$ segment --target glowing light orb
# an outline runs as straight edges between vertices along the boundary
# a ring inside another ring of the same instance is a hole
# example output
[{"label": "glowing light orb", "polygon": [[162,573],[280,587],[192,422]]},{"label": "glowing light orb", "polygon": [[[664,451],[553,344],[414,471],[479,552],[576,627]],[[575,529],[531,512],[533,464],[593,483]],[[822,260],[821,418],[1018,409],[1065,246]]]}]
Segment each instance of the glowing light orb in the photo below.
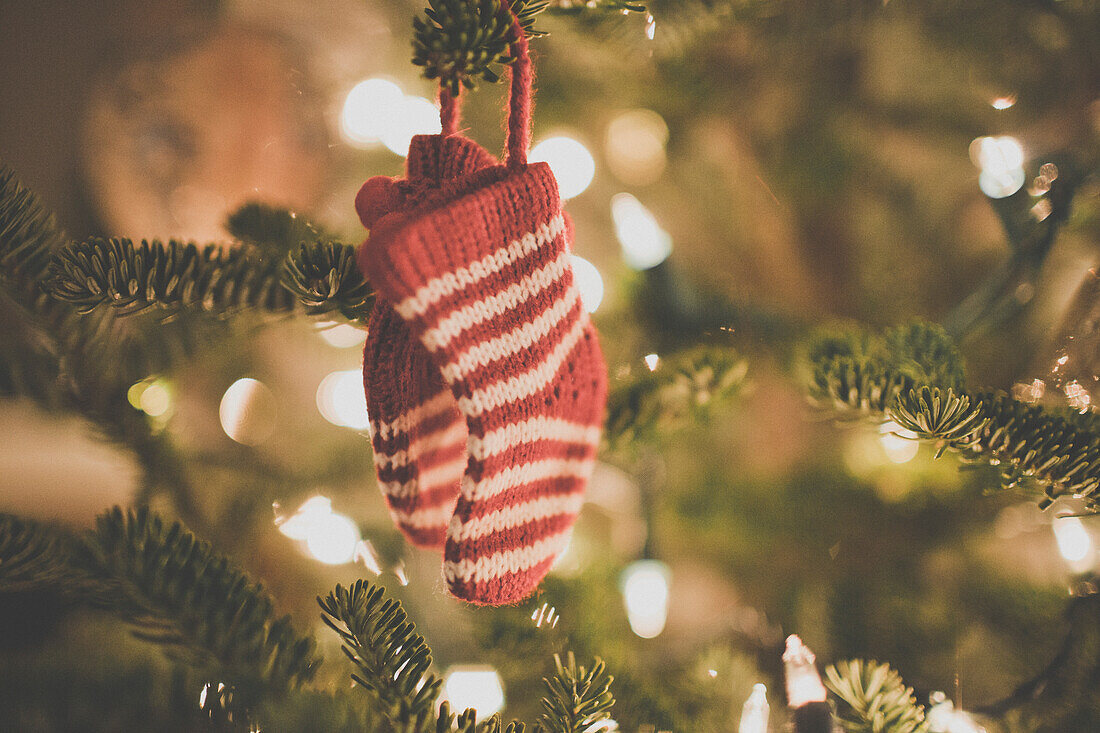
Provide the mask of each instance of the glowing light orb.
[{"label": "glowing light orb", "polygon": [[138,383],[146,385],[137,395],[137,406],[148,415],[155,418],[167,416],[172,409],[172,394],[167,382],[162,379],[157,379],[150,381]]},{"label": "glowing light orb", "polygon": [[653,560],[641,560],[630,564],[624,569],[620,581],[620,585],[629,624],[633,632],[641,638],[654,638],[662,632],[666,623],[670,597],[669,589],[671,574],[668,566],[661,562]]},{"label": "glowing light orb", "polygon": [[1004,198],[1015,193],[1023,187],[1026,178],[1023,168],[1025,154],[1021,143],[1015,138],[1009,136],[987,137],[976,138],[971,144],[969,150],[971,158],[980,169],[979,186],[983,193],[992,198]]},{"label": "glowing light orb", "polygon": [[219,406],[219,416],[221,425],[226,435],[236,442],[247,445],[256,445],[263,442],[273,434],[275,427],[276,403],[273,393],[263,383],[251,378],[242,378],[233,383],[225,392]]},{"label": "glowing light orb", "polygon": [[659,363],[660,358],[658,354],[652,353],[645,356],[643,360],[647,367],[650,372],[655,371]]},{"label": "glowing light orb", "polygon": [[619,193],[612,198],[611,209],[617,237],[621,245],[624,261],[634,270],[648,270],[660,264],[670,255],[672,248],[671,237],[661,228],[653,214],[633,196],[627,193]]},{"label": "glowing light orb", "polygon": [[336,513],[331,513],[326,517],[320,518],[314,525],[306,538],[306,546],[310,554],[321,563],[335,565],[348,563],[355,559],[361,536],[357,525],[349,517]]},{"label": "glowing light orb", "polygon": [[919,453],[919,444],[916,439],[917,435],[903,428],[891,419],[879,427],[880,435],[879,439],[883,449],[891,462],[901,464],[911,461]]},{"label": "glowing light orb", "polygon": [[365,393],[360,369],[332,372],[321,381],[316,394],[316,403],[322,416],[332,424],[357,430],[365,430],[369,428]]},{"label": "glowing light orb", "polygon": [[544,162],[549,165],[557,181],[562,199],[571,199],[586,190],[593,180],[595,172],[595,162],[593,156],[583,144],[569,137],[559,136],[544,140],[532,148],[529,155],[529,162]]},{"label": "glowing light orb", "polygon": [[317,323],[317,333],[325,342],[337,348],[349,348],[362,345],[366,338],[366,331],[350,324],[329,321]]},{"label": "glowing light orb", "polygon": [[380,141],[393,124],[393,119],[404,99],[404,93],[395,83],[382,79],[368,79],[358,84],[350,90],[343,104],[340,119],[341,134],[348,143],[356,147],[367,147]]},{"label": "glowing light orb", "polygon": [[606,131],[605,144],[606,157],[612,173],[623,182],[634,185],[646,185],[657,181],[663,173],[667,164],[666,147],[669,135],[667,124],[659,114],[649,109],[636,109],[621,113],[610,122]]},{"label": "glowing light orb", "polygon": [[393,111],[393,117],[388,127],[382,132],[381,139],[383,143],[390,151],[401,156],[407,156],[412,136],[424,134],[437,134],[441,132],[441,125],[438,108],[428,98],[408,96],[404,98]]},{"label": "glowing light orb", "polygon": [[1086,569],[1091,563],[1093,552],[1093,542],[1080,517],[1068,516],[1053,519],[1053,529],[1058,549],[1064,560],[1074,568],[1078,567],[1082,570]]},{"label": "glowing light orb", "polygon": [[345,564],[362,558],[364,545],[357,524],[347,516],[333,511],[331,501],[328,497],[317,495],[305,501],[294,515],[276,520],[279,531],[286,536],[302,543],[307,553],[320,562],[333,565]]},{"label": "glowing light orb", "polygon": [[995,199],[1005,198],[1019,191],[1025,183],[1026,175],[1022,168],[995,173],[983,170],[979,176],[979,187],[984,194]]},{"label": "glowing light orb", "polygon": [[580,293],[582,304],[586,311],[590,313],[595,312],[602,301],[604,294],[604,285],[602,277],[596,267],[589,261],[577,255],[570,255],[574,277],[574,281]]},{"label": "glowing light orb", "polygon": [[490,666],[474,665],[465,665],[450,667],[444,675],[443,697],[450,703],[452,709],[460,711],[470,708],[477,710],[479,719],[487,718],[503,709],[505,700],[503,682],[498,672]]},{"label": "glowing light orb", "polygon": [[766,686],[762,683],[756,683],[753,687],[751,694],[744,704],[739,724],[738,733],[767,733],[770,710],[766,695]]}]

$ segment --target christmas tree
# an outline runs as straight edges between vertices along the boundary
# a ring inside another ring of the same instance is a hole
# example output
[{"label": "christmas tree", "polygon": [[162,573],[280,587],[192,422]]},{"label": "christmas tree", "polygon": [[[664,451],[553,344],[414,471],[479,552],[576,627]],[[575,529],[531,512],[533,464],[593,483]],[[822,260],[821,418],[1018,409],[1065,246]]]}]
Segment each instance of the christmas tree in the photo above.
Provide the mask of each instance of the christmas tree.
[{"label": "christmas tree", "polygon": [[[690,731],[1086,731],[1100,728],[1100,609],[1094,512],[1100,499],[1100,284],[1095,271],[1100,230],[1100,8],[1089,1],[987,3],[486,0],[258,2],[16,2],[0,7],[0,424],[0,727],[5,730]],[[382,242],[402,243],[434,221],[426,262],[462,287],[517,270],[490,297],[531,291],[558,319],[520,318],[511,334],[467,343],[404,312],[398,293],[432,285],[399,259],[378,265]],[[531,393],[548,407],[512,430],[529,442],[553,441],[582,407],[601,415],[563,456],[580,479],[526,478],[540,492],[485,519],[479,480],[534,464],[492,444],[492,411],[532,395],[477,391],[483,372],[504,385],[553,359],[562,357]],[[449,428],[461,446],[446,501],[405,506],[386,471],[419,460],[410,440],[391,450],[382,391],[423,390],[425,380],[456,401]],[[530,214],[531,247],[554,246],[536,270],[494,253],[489,276],[453,254],[467,202],[480,201],[471,248]],[[555,181],[550,199],[493,198],[499,187],[545,170]],[[592,323],[607,366],[597,368],[561,345]],[[471,536],[520,532],[495,570]],[[477,577],[518,577],[535,566],[532,585],[486,592]],[[534,117],[517,94],[527,82],[525,43],[536,64]],[[383,324],[415,349],[440,350],[401,362]],[[531,537],[548,511],[565,549]]]}]

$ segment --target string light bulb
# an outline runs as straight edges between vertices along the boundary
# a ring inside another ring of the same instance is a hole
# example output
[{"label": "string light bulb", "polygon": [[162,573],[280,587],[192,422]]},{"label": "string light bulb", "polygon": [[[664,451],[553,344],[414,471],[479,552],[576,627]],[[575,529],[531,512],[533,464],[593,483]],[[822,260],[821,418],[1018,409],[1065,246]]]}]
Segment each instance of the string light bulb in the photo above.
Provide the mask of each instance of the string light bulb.
[{"label": "string light bulb", "polygon": [[358,83],[350,90],[345,98],[340,117],[340,129],[343,139],[354,147],[365,148],[380,142],[393,123],[393,119],[404,99],[404,95],[400,87],[388,80],[373,78]]},{"label": "string light bulb", "polygon": [[439,116],[439,110],[434,103],[424,97],[405,96],[394,109],[391,122],[383,131],[380,137],[383,144],[392,152],[403,157],[407,156],[412,138],[416,135],[430,135],[440,133],[442,128]]},{"label": "string light bulb", "polygon": [[365,330],[347,323],[341,323],[334,321],[319,322],[316,327],[318,335],[327,343],[336,348],[349,348],[362,345],[367,335]]},{"label": "string light bulb", "polygon": [[630,110],[620,113],[608,124],[605,137],[605,153],[609,167],[614,175],[625,183],[632,185],[647,185],[659,180],[667,164],[666,146],[669,136],[669,129],[664,119],[655,111],[643,108]]},{"label": "string light bulb", "polygon": [[919,451],[919,443],[916,434],[902,427],[892,420],[888,420],[879,427],[879,440],[888,459],[892,462],[898,464],[904,464],[915,458]]},{"label": "string light bulb", "polygon": [[767,733],[770,710],[766,694],[766,686],[762,683],[756,683],[753,687],[751,694],[744,704],[737,733]]},{"label": "string light bulb", "polygon": [[627,193],[619,193],[612,198],[611,203],[612,218],[625,262],[632,269],[641,271],[651,269],[662,263],[670,255],[672,247],[671,237],[661,228],[653,214],[635,197]]},{"label": "string light bulb", "polygon": [[648,639],[657,637],[664,629],[667,619],[670,597],[671,571],[665,563],[655,560],[638,560],[625,567],[620,580],[620,584],[629,624],[633,632],[639,637]]},{"label": "string light bulb", "polygon": [[225,434],[236,442],[246,445],[257,445],[267,440],[274,432],[275,427],[276,405],[275,397],[269,388],[258,380],[246,377],[237,380],[225,391],[219,406],[219,420]]},{"label": "string light bulb", "polygon": [[303,544],[305,550],[315,559],[325,564],[338,565],[351,562],[360,556],[362,541],[358,526],[349,517],[333,511],[331,501],[328,497],[317,495],[305,501],[294,515],[284,518],[276,518],[276,525],[282,534]]},{"label": "string light bulb", "polygon": [[1077,516],[1063,516],[1054,518],[1052,527],[1059,553],[1073,572],[1085,572],[1094,565],[1095,555],[1095,550],[1093,542],[1081,518]]},{"label": "string light bulb", "polygon": [[582,305],[589,314],[596,311],[603,299],[605,290],[603,279],[598,269],[589,260],[571,253],[570,258],[575,284],[580,294]]},{"label": "string light bulb", "polygon": [[1012,195],[1022,188],[1026,179],[1023,167],[1026,158],[1023,147],[1017,139],[1009,136],[983,136],[975,139],[970,146],[970,154],[973,161],[980,168],[979,186],[983,193],[992,198],[999,199]]},{"label": "string light bulb", "polygon": [[938,691],[932,693],[929,697],[930,706],[926,719],[927,726],[930,733],[986,733],[986,729],[980,725],[967,712],[955,708],[953,702],[942,692]]},{"label": "string light bulb", "polygon": [[782,659],[784,665],[786,693],[789,707],[792,709],[795,733],[832,733],[832,718],[831,709],[827,701],[827,693],[817,669],[815,656],[797,635],[789,635],[786,641],[786,646]]},{"label": "string light bulb", "polygon": [[549,165],[558,183],[561,199],[571,199],[586,190],[593,180],[595,172],[595,160],[588,150],[581,142],[566,136],[557,136],[545,139],[532,148],[528,157],[531,163],[544,162]]},{"label": "string light bulb", "polygon": [[370,427],[361,370],[335,371],[326,376],[318,387],[316,395],[316,404],[321,415],[332,424],[357,430],[366,430]]},{"label": "string light bulb", "polygon": [[492,666],[478,665],[459,665],[450,667],[444,675],[443,698],[450,703],[452,709],[461,711],[470,708],[477,710],[479,718],[487,718],[503,709],[505,701],[503,682],[498,672]]}]

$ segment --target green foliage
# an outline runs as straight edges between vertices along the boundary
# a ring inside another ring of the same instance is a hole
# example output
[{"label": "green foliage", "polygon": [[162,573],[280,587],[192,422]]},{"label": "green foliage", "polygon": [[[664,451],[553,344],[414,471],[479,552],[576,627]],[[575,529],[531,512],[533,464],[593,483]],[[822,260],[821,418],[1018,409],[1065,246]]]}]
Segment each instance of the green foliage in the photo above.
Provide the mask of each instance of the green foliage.
[{"label": "green foliage", "polygon": [[263,203],[253,202],[244,205],[230,215],[226,223],[226,228],[232,237],[240,241],[268,248],[281,253],[286,253],[304,242],[317,239],[320,235],[317,229],[309,222],[295,213],[283,208],[273,207]]},{"label": "green foliage", "polygon": [[54,250],[61,245],[62,236],[52,215],[47,212],[35,194],[21,185],[12,170],[0,163],[0,282],[21,288],[42,278],[47,269]]},{"label": "green foliage", "polygon": [[47,587],[58,587],[71,576],[67,562],[67,555],[61,536],[34,523],[9,514],[0,514],[0,593],[15,593]]},{"label": "green foliage", "polygon": [[714,409],[726,404],[744,389],[747,363],[735,350],[724,347],[701,347],[661,358],[653,372],[646,370],[623,384],[614,386],[609,396],[605,438],[614,449],[636,441],[650,441],[691,421],[703,419]]},{"label": "green foliage", "polygon": [[887,665],[861,660],[848,660],[826,668],[826,686],[842,701],[835,716],[846,732],[853,733],[924,733],[928,730],[923,708],[916,704],[912,689],[905,686],[899,674]]},{"label": "green foliage", "polygon": [[972,402],[970,397],[964,394],[956,395],[952,388],[942,389],[938,387],[921,386],[917,389],[911,389],[900,394],[888,410],[889,417],[900,426],[915,433],[918,438],[938,443],[940,455],[949,446],[959,449],[966,447],[974,433],[984,425],[981,401]]},{"label": "green foliage", "polygon": [[319,664],[313,639],[295,634],[288,616],[276,618],[272,602],[261,587],[177,522],[169,524],[145,509],[124,511],[117,508],[99,517],[80,554],[79,565],[99,586],[94,601],[119,615],[134,627],[135,636],[164,646],[171,653],[202,670],[214,684],[225,684],[221,694],[207,694],[212,706],[215,697],[228,704],[228,710],[243,712],[268,696],[283,694],[312,678]]},{"label": "green foliage", "polygon": [[368,317],[374,301],[374,294],[369,284],[364,278],[356,263],[356,251],[354,247],[336,242],[317,241],[309,244],[303,244],[286,259],[283,277],[284,286],[294,294],[310,315],[323,315],[337,313],[351,321],[361,321]]},{"label": "green foliage", "polygon": [[820,331],[810,339],[807,350],[811,399],[818,405],[835,410],[842,417],[877,417],[888,408],[901,393],[919,385],[938,386],[959,389],[963,381],[961,357],[944,330],[938,325],[916,321],[901,327],[890,329],[882,337],[857,327],[837,328]]},{"label": "green foliage", "polygon": [[1047,507],[1059,496],[1072,495],[1086,499],[1093,507],[1100,506],[1100,427],[1093,415],[1063,414],[1035,405],[1029,405],[1002,394],[974,394],[964,391],[961,362],[945,331],[931,324],[913,324],[888,331],[883,338],[855,329],[828,332],[815,337],[807,352],[811,399],[820,406],[831,407],[839,417],[859,416],[879,420],[887,416],[922,439],[936,443],[940,455],[948,449],[959,454],[964,461],[998,467],[1003,488],[1035,487],[1046,493],[1039,506]]},{"label": "green foliage", "polygon": [[1059,496],[1072,495],[1083,497],[1094,507],[1100,505],[1100,434],[1094,421],[1088,416],[1073,414],[1056,414],[1040,406],[1026,404],[1003,394],[986,394],[981,396],[984,423],[974,436],[973,443],[961,452],[965,460],[987,462],[1000,468],[1003,485],[1008,489],[1024,483],[1036,484],[1046,491],[1040,506],[1045,508]]},{"label": "green foliage", "polygon": [[358,579],[349,589],[338,584],[326,599],[317,598],[323,612],[322,620],[338,634],[344,642],[343,651],[358,669],[352,678],[376,699],[376,706],[397,730],[429,731],[434,722],[433,705],[443,681],[428,671],[432,663],[431,653],[399,602],[385,597],[383,588]]},{"label": "green foliage", "polygon": [[582,733],[598,722],[609,718],[614,700],[609,690],[614,678],[606,672],[605,664],[598,659],[590,670],[577,665],[574,655],[570,652],[564,665],[559,655],[555,655],[556,675],[544,680],[550,696],[543,698],[544,713],[540,717],[540,726],[550,733]]},{"label": "green foliage", "polygon": [[139,312],[154,306],[167,309],[196,308],[209,312],[226,313],[252,307],[275,312],[291,311],[295,301],[279,282],[280,261],[252,246],[226,247],[211,244],[200,247],[192,243],[147,241],[137,244],[126,238],[88,240],[65,248],[54,258],[50,288],[55,297],[72,304],[80,311],[86,313],[100,306],[109,305],[125,314]]},{"label": "green foliage", "polygon": [[[323,612],[322,620],[340,636],[343,642],[342,650],[356,667],[352,677],[371,697],[371,709],[379,712],[391,730],[406,733],[447,733],[456,729],[461,733],[525,733],[526,726],[516,720],[504,726],[499,714],[478,723],[476,711],[471,709],[455,715],[445,701],[435,714],[435,704],[443,680],[430,672],[432,653],[398,601],[386,597],[383,588],[361,579],[348,588],[339,585],[326,597],[317,599]],[[565,664],[555,655],[556,675],[545,680],[549,695],[543,699],[544,712],[533,733],[580,733],[596,722],[607,718],[614,700],[609,688],[613,680],[599,659],[590,670],[577,666],[571,652]]]},{"label": "green foliage", "polygon": [[513,0],[506,6],[503,0],[429,0],[429,7],[424,10],[425,19],[414,17],[413,64],[424,67],[424,77],[438,80],[456,96],[462,87],[475,89],[479,79],[494,84],[500,77],[495,67],[508,64],[513,60],[509,55],[510,45],[516,40],[513,31],[513,12],[529,38],[544,35],[532,27],[537,15],[548,7],[546,0]]}]

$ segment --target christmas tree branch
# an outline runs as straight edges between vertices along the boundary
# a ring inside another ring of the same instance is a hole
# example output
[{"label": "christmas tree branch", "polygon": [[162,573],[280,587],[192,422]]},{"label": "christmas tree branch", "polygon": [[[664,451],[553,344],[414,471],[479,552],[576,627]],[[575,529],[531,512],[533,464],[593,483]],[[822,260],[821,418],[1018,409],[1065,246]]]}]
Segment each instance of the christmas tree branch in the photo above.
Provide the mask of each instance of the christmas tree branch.
[{"label": "christmas tree branch", "polygon": [[[374,709],[379,710],[392,730],[410,733],[447,733],[456,729],[463,733],[523,733],[528,727],[516,720],[504,726],[499,714],[478,723],[476,710],[469,709],[455,716],[446,701],[435,711],[442,680],[429,671],[432,663],[431,652],[398,601],[386,598],[383,588],[360,579],[348,589],[339,585],[325,598],[318,598],[324,622],[342,638],[344,652],[356,668],[353,679],[370,694]],[[570,652],[565,663],[555,654],[556,674],[544,680],[548,693],[542,700],[544,711],[532,733],[579,733],[608,718],[614,700],[609,688],[613,680],[599,659],[590,670],[578,665]]]},{"label": "christmas tree branch", "polygon": [[645,5],[628,0],[592,0],[576,3],[559,0],[509,0],[506,7],[505,0],[430,0],[423,17],[414,18],[413,64],[424,67],[423,75],[429,79],[436,79],[456,97],[462,88],[475,89],[480,80],[493,84],[500,79],[500,68],[511,63],[510,46],[514,40],[512,14],[517,17],[528,38],[540,37],[546,34],[534,28],[536,17],[545,10],[569,13],[595,9],[612,12],[645,11]]},{"label": "christmas tree branch", "polygon": [[234,239],[285,254],[304,242],[328,238],[326,234],[311,222],[287,209],[252,201],[242,206],[228,217],[225,228]]},{"label": "christmas tree branch", "polygon": [[554,657],[556,673],[553,677],[543,679],[550,695],[543,698],[544,711],[539,720],[542,729],[551,733],[581,733],[591,729],[597,722],[610,718],[610,710],[615,701],[609,689],[614,678],[607,673],[604,663],[597,659],[591,670],[577,665],[574,656],[570,651],[564,664],[558,654]]},{"label": "christmas tree branch", "polygon": [[851,659],[826,668],[826,687],[841,700],[835,718],[847,733],[925,733],[928,729],[923,708],[916,703],[912,689],[905,686],[899,674],[887,665]]},{"label": "christmas tree branch", "polygon": [[209,312],[230,313],[253,307],[277,313],[290,312],[295,304],[293,297],[280,284],[281,260],[253,246],[226,248],[216,245],[197,246],[191,243],[150,241],[144,240],[139,244],[124,238],[96,239],[74,244],[62,251],[54,260],[50,290],[58,298],[71,304],[84,314],[106,304],[125,314],[141,312],[153,306],[168,309],[194,308]]},{"label": "christmas tree branch", "polygon": [[64,590],[73,579],[70,558],[70,537],[43,525],[8,514],[0,514],[0,593],[18,593],[46,588]]},{"label": "christmas tree branch", "polygon": [[296,635],[288,617],[276,618],[271,601],[261,587],[178,523],[168,524],[145,509],[124,512],[117,508],[99,518],[95,529],[88,537],[77,558],[78,567],[101,586],[94,600],[134,625],[136,636],[162,645],[208,674],[211,681],[225,685],[219,696],[230,712],[245,712],[262,699],[289,691],[312,678],[319,663],[313,639]]},{"label": "christmas tree branch", "polygon": [[443,681],[428,671],[432,663],[431,653],[399,602],[385,597],[381,587],[360,579],[349,588],[339,585],[325,598],[318,597],[323,621],[339,635],[344,642],[343,651],[357,668],[352,678],[375,699],[376,705],[397,730],[426,732],[434,728],[435,720],[433,705]]},{"label": "christmas tree branch", "polygon": [[117,320],[109,312],[80,316],[71,305],[53,298],[41,285],[47,278],[55,254],[64,248],[64,237],[37,197],[19,184],[11,170],[0,165],[0,323],[11,343],[0,352],[0,395],[25,396],[49,408],[67,409],[93,422],[105,436],[133,450],[144,470],[147,494],[159,488],[167,488],[179,512],[195,527],[205,526],[183,474],[181,461],[165,437],[155,434],[144,415],[133,410],[125,399],[127,389],[136,381],[170,368],[178,356],[188,353],[203,330],[197,324],[181,318],[170,324],[139,317]]},{"label": "christmas tree branch", "polygon": [[356,251],[354,247],[336,242],[317,241],[310,244],[302,244],[297,252],[292,252],[286,260],[283,276],[284,286],[295,295],[308,314],[318,316],[337,314],[352,322],[366,321],[374,304],[374,293],[356,264]]},{"label": "christmas tree branch", "polygon": [[821,333],[810,342],[807,355],[811,401],[843,418],[864,417],[879,420],[891,419],[921,439],[936,444],[940,453],[950,449],[968,463],[998,466],[1003,487],[1036,486],[1046,493],[1039,506],[1045,507],[1064,494],[1083,497],[1095,507],[1100,501],[1100,427],[1093,416],[1070,413],[1061,414],[1037,405],[1029,405],[1002,394],[966,392],[964,388],[960,356],[942,327],[917,323],[887,331],[884,337],[854,328]]},{"label": "christmas tree branch", "polygon": [[743,391],[748,363],[734,350],[724,347],[701,347],[659,359],[653,370],[647,370],[620,384],[613,385],[608,399],[608,414],[605,426],[605,440],[612,449],[624,447],[636,441],[652,440],[665,433],[706,417],[712,409],[728,402]]}]

